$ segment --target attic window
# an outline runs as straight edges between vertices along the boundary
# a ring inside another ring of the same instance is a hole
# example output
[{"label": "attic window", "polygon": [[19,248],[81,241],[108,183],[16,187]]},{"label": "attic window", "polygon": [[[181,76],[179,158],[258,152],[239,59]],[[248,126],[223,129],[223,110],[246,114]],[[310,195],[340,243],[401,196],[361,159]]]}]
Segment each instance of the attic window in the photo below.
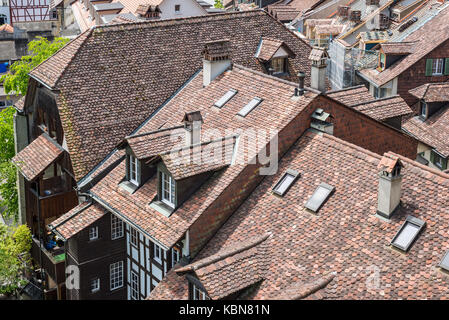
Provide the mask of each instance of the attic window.
[{"label": "attic window", "polygon": [[325,183],[321,183],[316,189],[314,193],[310,199],[307,202],[305,206],[308,209],[316,213],[321,207],[335,189],[334,187],[329,185]]},{"label": "attic window", "polygon": [[285,73],[286,67],[285,69],[286,61],[286,57],[276,57],[271,60],[271,67],[273,68],[273,72],[274,74],[278,74]]},{"label": "attic window", "polygon": [[231,99],[232,99],[235,94],[237,94],[238,91],[233,89],[231,89],[220,98],[217,102],[215,102],[214,106],[219,107],[217,108],[221,108]]},{"label": "attic window", "polygon": [[248,114],[257,106],[262,102],[262,99],[257,97],[255,98],[254,98],[238,112],[238,115],[244,117]]},{"label": "attic window", "polygon": [[129,160],[128,171],[129,181],[138,186],[138,160],[133,155],[129,155]]},{"label": "attic window", "polygon": [[287,170],[287,171],[277,183],[274,187],[273,190],[274,193],[279,195],[282,196],[286,193],[293,183],[299,176],[299,173],[296,172],[292,170]]},{"label": "attic window", "polygon": [[175,182],[173,178],[168,174],[163,172],[161,172],[161,201],[169,206],[173,208],[175,207]]},{"label": "attic window", "polygon": [[425,225],[425,222],[419,219],[415,218],[409,215],[406,220],[400,229],[391,242],[393,246],[405,252],[409,249],[412,244],[416,239],[419,233]]},{"label": "attic window", "polygon": [[447,251],[440,263],[439,266],[443,269],[447,271],[449,271],[449,251]]},{"label": "attic window", "polygon": [[192,284],[192,296],[193,300],[210,300],[210,298],[205,291],[204,291],[198,287],[194,284]]}]

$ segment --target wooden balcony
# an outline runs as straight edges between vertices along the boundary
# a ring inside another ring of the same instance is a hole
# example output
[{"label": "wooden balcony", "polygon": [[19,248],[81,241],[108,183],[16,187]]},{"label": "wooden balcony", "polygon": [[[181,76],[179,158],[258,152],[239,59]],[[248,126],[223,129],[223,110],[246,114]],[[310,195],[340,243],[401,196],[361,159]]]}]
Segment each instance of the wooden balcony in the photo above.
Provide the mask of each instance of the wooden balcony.
[{"label": "wooden balcony", "polygon": [[46,250],[43,243],[40,248],[39,241],[36,237],[33,237],[32,248],[32,257],[36,264],[40,265],[41,257],[42,259],[42,267],[45,271],[48,276],[58,285],[65,282],[65,253],[63,247],[56,250]]}]

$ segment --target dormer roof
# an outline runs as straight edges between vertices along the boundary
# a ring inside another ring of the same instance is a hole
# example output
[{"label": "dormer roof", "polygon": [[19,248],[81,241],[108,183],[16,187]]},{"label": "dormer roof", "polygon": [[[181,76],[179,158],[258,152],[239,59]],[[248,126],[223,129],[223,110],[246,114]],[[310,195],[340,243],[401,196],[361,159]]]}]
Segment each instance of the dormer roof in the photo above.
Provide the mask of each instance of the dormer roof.
[{"label": "dormer roof", "polygon": [[295,58],[295,53],[281,40],[264,37],[262,37],[260,41],[258,49],[256,53],[256,58],[257,58],[263,61],[267,61],[271,60],[274,56],[287,56],[291,58]]},{"label": "dormer roof", "polygon": [[436,102],[449,102],[449,82],[443,82],[441,83],[428,83],[412,89],[408,92],[419,99],[422,99],[429,103]]}]

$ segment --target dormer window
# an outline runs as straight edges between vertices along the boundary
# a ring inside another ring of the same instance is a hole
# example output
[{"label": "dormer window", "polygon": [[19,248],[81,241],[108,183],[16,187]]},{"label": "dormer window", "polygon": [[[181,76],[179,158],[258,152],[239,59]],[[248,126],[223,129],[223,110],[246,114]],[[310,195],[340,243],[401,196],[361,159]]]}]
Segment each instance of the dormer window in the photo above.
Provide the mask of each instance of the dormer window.
[{"label": "dormer window", "polygon": [[168,173],[161,172],[161,201],[169,206],[173,208],[175,207],[175,182],[171,175],[167,174]]},{"label": "dormer window", "polygon": [[285,73],[287,68],[286,67],[286,61],[287,61],[286,57],[276,57],[278,58],[273,58],[271,61],[271,67],[273,70],[273,74],[278,74]]},{"label": "dormer window", "polygon": [[420,114],[421,118],[426,119],[427,117],[427,105],[425,101],[421,100],[420,104],[421,108],[421,110]]},{"label": "dormer window", "polygon": [[138,161],[134,156],[130,155],[129,158],[129,181],[136,185],[138,185],[137,175],[138,169]]},{"label": "dormer window", "polygon": [[192,299],[195,300],[210,300],[210,298],[205,291],[204,291],[194,284],[192,284]]}]

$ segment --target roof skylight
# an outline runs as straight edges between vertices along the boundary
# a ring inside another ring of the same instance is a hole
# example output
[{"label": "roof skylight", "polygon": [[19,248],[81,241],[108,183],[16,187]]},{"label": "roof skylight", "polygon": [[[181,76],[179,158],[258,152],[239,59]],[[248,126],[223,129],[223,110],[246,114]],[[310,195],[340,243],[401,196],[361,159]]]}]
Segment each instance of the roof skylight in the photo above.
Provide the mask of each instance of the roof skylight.
[{"label": "roof skylight", "polygon": [[449,252],[448,250],[441,261],[439,266],[447,271],[449,271]]},{"label": "roof skylight", "polygon": [[221,108],[239,91],[232,89],[231,89],[225,93],[217,102],[215,102],[214,106],[219,107],[217,108]]},{"label": "roof skylight", "polygon": [[305,206],[308,209],[314,212],[317,212],[328,198],[335,189],[334,187],[329,185],[325,183],[321,183],[316,189],[312,196],[307,202]]},{"label": "roof skylight", "polygon": [[299,173],[295,171],[291,170],[287,170],[287,171],[282,177],[276,184],[273,189],[273,192],[281,196],[283,196],[288,190],[299,175]]},{"label": "roof skylight", "polygon": [[254,98],[238,112],[238,115],[244,117],[248,114],[258,105],[262,102],[262,99],[257,97],[255,98]]},{"label": "roof skylight", "polygon": [[422,229],[425,225],[425,222],[417,218],[411,217],[413,216],[408,216],[406,220],[400,229],[391,242],[392,245],[401,250],[407,252],[410,247],[415,240],[416,240],[417,236]]}]

